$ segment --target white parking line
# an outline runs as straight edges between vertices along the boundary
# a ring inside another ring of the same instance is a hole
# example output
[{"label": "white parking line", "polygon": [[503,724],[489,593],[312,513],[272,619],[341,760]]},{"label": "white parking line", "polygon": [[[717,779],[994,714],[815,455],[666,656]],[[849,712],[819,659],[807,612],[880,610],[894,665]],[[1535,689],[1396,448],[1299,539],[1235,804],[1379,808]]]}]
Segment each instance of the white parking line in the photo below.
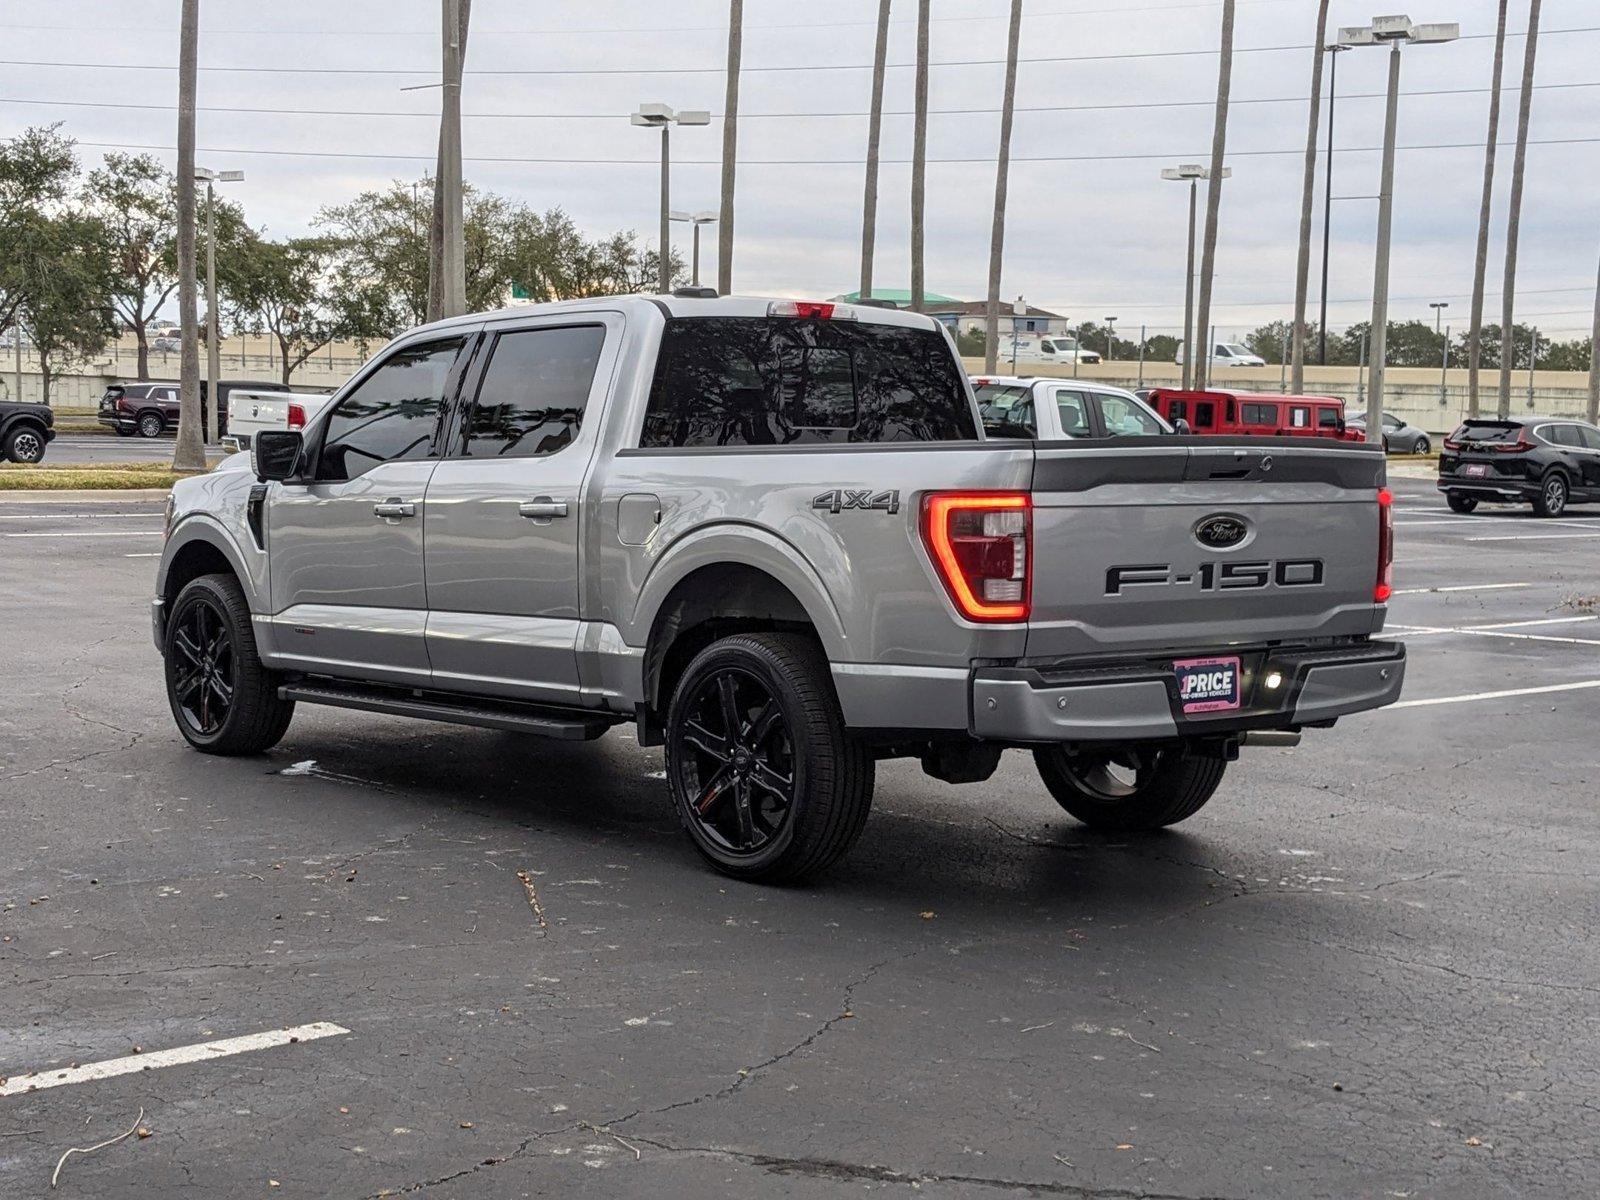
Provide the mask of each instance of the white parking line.
[{"label": "white parking line", "polygon": [[1475,701],[1501,699],[1600,688],[1600,679],[1555,685],[1468,694],[1436,698],[1401,701],[1386,707],[1395,709],[1463,703]]},{"label": "white parking line", "polygon": [[289,1044],[348,1034],[349,1030],[334,1023],[317,1022],[291,1028],[263,1032],[149,1053],[142,1053],[61,1070],[48,1069],[13,1076],[0,1083],[0,1097],[22,1094],[35,1090],[115,1077],[147,1070],[186,1064]]},{"label": "white parking line", "polygon": [[111,531],[34,532],[0,534],[3,538],[73,538],[161,536],[164,530],[117,530]]},{"label": "white parking line", "polygon": [[1466,542],[1490,542],[1540,540],[1570,540],[1600,537],[1600,529],[1594,532],[1578,533],[1522,534],[1496,535],[1465,538]]},{"label": "white parking line", "polygon": [[1535,585],[1529,582],[1501,583],[1465,585],[1456,585],[1428,588],[1404,589],[1393,592],[1394,596],[1499,590],[1524,589]]},{"label": "white parking line", "polygon": [[147,520],[160,515],[153,512],[129,512],[127,513],[45,513],[19,514],[0,514],[0,521],[55,520],[84,519],[91,520],[120,519],[140,519]]}]

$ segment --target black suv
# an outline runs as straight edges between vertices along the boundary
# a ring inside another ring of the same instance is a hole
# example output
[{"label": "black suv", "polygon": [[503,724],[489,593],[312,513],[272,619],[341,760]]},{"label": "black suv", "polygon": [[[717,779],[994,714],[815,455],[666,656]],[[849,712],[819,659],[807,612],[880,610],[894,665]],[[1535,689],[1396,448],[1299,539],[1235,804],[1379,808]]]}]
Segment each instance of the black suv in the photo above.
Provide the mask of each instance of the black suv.
[{"label": "black suv", "polygon": [[0,402],[0,456],[13,462],[27,464],[38,463],[43,459],[46,447],[55,437],[52,411],[47,405],[15,402]]},{"label": "black suv", "polygon": [[1445,493],[1449,507],[1459,513],[1471,513],[1481,501],[1530,502],[1538,516],[1558,517],[1570,503],[1600,502],[1600,429],[1582,421],[1542,418],[1520,419],[1468,419],[1444,441],[1439,463],[1438,489]]}]

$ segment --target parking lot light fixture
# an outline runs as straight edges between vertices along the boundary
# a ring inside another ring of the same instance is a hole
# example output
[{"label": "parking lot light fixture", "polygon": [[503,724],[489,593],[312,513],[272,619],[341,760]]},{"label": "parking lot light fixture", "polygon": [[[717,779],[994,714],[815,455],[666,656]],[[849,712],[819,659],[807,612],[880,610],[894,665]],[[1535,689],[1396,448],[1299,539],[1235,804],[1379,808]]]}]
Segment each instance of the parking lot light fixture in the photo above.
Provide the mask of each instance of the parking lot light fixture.
[{"label": "parking lot light fixture", "polygon": [[1413,24],[1406,15],[1376,17],[1369,26],[1341,27],[1338,44],[1355,48],[1375,46],[1388,47],[1390,54],[1380,190],[1371,333],[1372,345],[1366,401],[1368,442],[1382,444],[1381,413],[1383,405],[1394,175],[1401,51],[1405,43],[1434,44],[1453,41],[1460,37],[1458,24]]},{"label": "parking lot light fixture", "polygon": [[206,184],[205,222],[206,236],[207,365],[207,392],[206,417],[201,434],[208,445],[218,443],[222,418],[218,410],[217,395],[220,376],[220,357],[215,264],[214,189],[216,183],[240,182],[245,178],[242,170],[217,171],[197,166],[194,173],[196,181]]},{"label": "parking lot light fixture", "polygon": [[710,211],[703,211],[692,213],[676,210],[672,210],[669,215],[672,221],[691,223],[693,227],[692,242],[692,284],[696,287],[700,286],[700,232],[703,225],[714,223],[719,219],[718,213]]},{"label": "parking lot light fixture", "polygon": [[644,127],[659,128],[661,135],[661,166],[659,228],[659,260],[658,281],[659,291],[664,294],[671,291],[670,238],[670,130],[672,125],[704,126],[709,124],[710,116],[707,110],[674,110],[666,104],[648,103],[643,105],[629,118],[632,125]]},{"label": "parking lot light fixture", "polygon": [[1442,321],[1442,311],[1450,306],[1448,302],[1430,302],[1429,307],[1434,310],[1436,319],[1436,334],[1440,333]]},{"label": "parking lot light fixture", "polygon": [[[1210,168],[1201,164],[1181,164],[1175,168],[1166,168],[1161,171],[1162,180],[1185,182],[1190,184],[1184,326],[1182,341],[1184,359],[1181,385],[1186,391],[1190,388],[1193,375],[1193,349],[1195,253],[1198,182],[1210,177]],[[1231,168],[1223,168],[1222,178],[1231,177]]]},{"label": "parking lot light fixture", "polygon": [[1114,358],[1114,327],[1115,323],[1118,318],[1114,315],[1105,317],[1107,325],[1107,350],[1105,358],[1108,363]]}]

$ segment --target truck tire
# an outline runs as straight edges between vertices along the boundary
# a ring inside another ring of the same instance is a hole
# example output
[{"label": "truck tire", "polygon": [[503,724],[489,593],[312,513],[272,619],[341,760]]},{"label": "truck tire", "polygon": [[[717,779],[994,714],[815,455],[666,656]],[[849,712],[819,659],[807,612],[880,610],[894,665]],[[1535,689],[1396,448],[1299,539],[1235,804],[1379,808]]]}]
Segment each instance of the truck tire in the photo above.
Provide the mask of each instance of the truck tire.
[{"label": "truck tire", "polygon": [[1451,511],[1462,514],[1469,514],[1475,511],[1479,503],[1478,499],[1458,492],[1448,492],[1446,497],[1448,506]]},{"label": "truck tire", "polygon": [[205,753],[232,756],[258,754],[275,745],[286,733],[294,712],[294,703],[278,698],[276,681],[261,661],[255,643],[248,603],[237,581],[229,574],[211,574],[194,579],[181,590],[167,618],[164,653],[166,684],[170,707],[180,732],[193,747]]},{"label": "truck tire", "polygon": [[1220,784],[1227,763],[1220,757],[1200,754],[1186,746],[1151,749],[1117,748],[1105,751],[1072,753],[1062,747],[1034,751],[1036,766],[1048,790],[1065,811],[1091,828],[1122,832],[1150,831],[1182,822],[1203,807]]},{"label": "truck tire", "polygon": [[1559,517],[1566,510],[1570,492],[1566,476],[1558,470],[1552,470],[1543,479],[1539,494],[1533,499],[1533,510],[1538,517]]},{"label": "truck tire", "polygon": [[718,871],[749,882],[790,883],[818,874],[839,859],[858,838],[870,810],[875,764],[867,749],[846,732],[825,659],[813,641],[791,633],[754,633],[725,637],[698,653],[681,676],[668,709],[665,736],[667,776],[680,821],[699,854]]},{"label": "truck tire", "polygon": [[4,438],[3,457],[14,463],[29,464],[40,462],[44,457],[46,442],[45,438],[36,425],[26,423],[18,423]]}]

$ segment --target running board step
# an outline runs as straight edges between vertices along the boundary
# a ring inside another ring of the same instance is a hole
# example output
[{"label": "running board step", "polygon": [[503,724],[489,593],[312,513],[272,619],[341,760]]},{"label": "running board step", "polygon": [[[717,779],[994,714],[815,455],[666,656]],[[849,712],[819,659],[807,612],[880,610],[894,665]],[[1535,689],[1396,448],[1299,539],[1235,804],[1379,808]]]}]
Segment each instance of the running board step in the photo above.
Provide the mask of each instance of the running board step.
[{"label": "running board step", "polygon": [[616,722],[608,716],[491,706],[470,698],[455,699],[434,695],[423,698],[396,693],[300,684],[279,686],[278,696],[285,700],[529,734],[563,740],[591,740],[603,734]]}]

